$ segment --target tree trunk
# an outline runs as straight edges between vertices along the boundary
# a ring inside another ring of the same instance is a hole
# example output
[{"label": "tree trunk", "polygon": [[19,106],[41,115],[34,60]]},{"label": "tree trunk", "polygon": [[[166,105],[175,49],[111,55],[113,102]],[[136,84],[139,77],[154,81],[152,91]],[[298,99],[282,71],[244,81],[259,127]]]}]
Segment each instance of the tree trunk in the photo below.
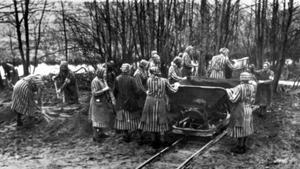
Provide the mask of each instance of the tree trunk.
[{"label": "tree trunk", "polygon": [[275,61],[278,57],[278,49],[277,51],[278,45],[277,39],[278,27],[278,11],[279,5],[278,0],[273,0],[273,4],[272,19],[271,24],[270,41],[271,47],[272,61],[274,65]]},{"label": "tree trunk", "polygon": [[26,59],[24,54],[23,45],[21,29],[21,21],[20,21],[18,13],[19,13],[18,8],[17,0],[13,0],[14,4],[15,21],[15,25],[17,33],[18,44],[18,48],[21,56],[23,68],[24,74],[29,74],[29,71],[26,63]]},{"label": "tree trunk", "polygon": [[[285,63],[286,56],[284,55],[287,53],[288,37],[288,33],[292,20],[294,8],[293,5],[293,0],[289,0],[288,7],[288,11],[286,11],[285,4],[286,1],[284,0],[283,16],[282,23],[282,28],[281,30],[283,38],[281,51],[280,52],[280,58],[277,65],[276,70],[275,76],[273,84],[273,90],[275,93],[278,85],[278,82],[281,75],[282,69]],[[287,12],[287,16],[286,14]]]},{"label": "tree trunk", "polygon": [[207,48],[208,30],[208,22],[207,15],[209,11],[208,10],[207,4],[207,0],[201,0],[200,14],[201,16],[201,39],[200,50],[198,56],[198,61],[199,65],[198,66],[198,75],[201,76],[205,76],[206,72],[205,73],[206,68],[205,63],[205,55],[208,53]]},{"label": "tree trunk", "polygon": [[65,49],[65,58],[67,62],[68,60],[68,44],[67,33],[66,26],[65,15],[64,2],[61,0],[62,13],[62,17],[63,31],[64,35]]},{"label": "tree trunk", "polygon": [[43,18],[45,11],[45,9],[47,5],[47,0],[45,0],[41,16],[38,23],[38,29],[37,36],[38,36],[35,40],[35,48],[34,61],[34,65],[33,74],[35,71],[35,69],[38,64],[38,61],[37,56],[39,48],[41,37],[41,27]]},{"label": "tree trunk", "polygon": [[24,16],[23,14],[24,21],[25,35],[26,52],[26,65],[25,65],[27,68],[25,72],[24,70],[24,74],[25,76],[30,74],[29,70],[30,64],[30,49],[29,32],[29,6],[30,0],[25,0],[25,5]]}]

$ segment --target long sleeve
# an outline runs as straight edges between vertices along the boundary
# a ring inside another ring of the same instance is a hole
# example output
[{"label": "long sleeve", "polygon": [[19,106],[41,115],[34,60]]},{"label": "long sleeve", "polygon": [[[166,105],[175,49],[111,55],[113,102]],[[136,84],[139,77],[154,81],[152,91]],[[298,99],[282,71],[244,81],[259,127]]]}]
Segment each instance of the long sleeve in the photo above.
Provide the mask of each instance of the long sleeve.
[{"label": "long sleeve", "polygon": [[178,75],[177,74],[174,67],[172,65],[169,69],[169,79],[174,79],[172,80],[179,81],[184,79]]},{"label": "long sleeve", "polygon": [[174,93],[177,92],[178,88],[177,89],[171,86],[171,84],[165,79],[164,78],[166,86],[170,91]]},{"label": "long sleeve", "polygon": [[241,95],[241,86],[239,85],[233,88],[227,89],[226,90],[227,94],[230,101],[234,103],[235,103],[240,99]]},{"label": "long sleeve", "polygon": [[233,65],[229,59],[229,58],[226,57],[225,62],[228,67],[233,70],[234,70],[238,69]]},{"label": "long sleeve", "polygon": [[270,80],[274,80],[274,72],[270,70],[269,73],[269,78]]},{"label": "long sleeve", "polygon": [[91,86],[92,94],[95,96],[99,96],[101,95],[109,89],[104,87],[106,87],[106,86],[102,84],[99,83],[101,83],[100,80],[94,79],[92,82]]},{"label": "long sleeve", "polygon": [[186,53],[184,53],[183,56],[183,66],[191,68],[193,67],[192,62],[190,56]]},{"label": "long sleeve", "polygon": [[142,83],[142,78],[140,73],[136,73],[134,76],[135,81],[138,89],[144,92],[146,92],[146,90],[143,84]]}]

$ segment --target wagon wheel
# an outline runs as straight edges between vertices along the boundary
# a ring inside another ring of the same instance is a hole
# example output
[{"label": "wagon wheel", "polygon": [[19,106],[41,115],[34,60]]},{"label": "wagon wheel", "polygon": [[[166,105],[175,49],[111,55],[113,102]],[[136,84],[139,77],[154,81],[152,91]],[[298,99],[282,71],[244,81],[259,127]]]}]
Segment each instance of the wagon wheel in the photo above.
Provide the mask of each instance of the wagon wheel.
[{"label": "wagon wheel", "polygon": [[[199,127],[201,126],[199,125],[203,125],[200,127],[207,127],[208,125],[207,113],[206,111],[202,111],[196,108],[191,108],[182,112],[185,118],[181,121],[178,123],[181,123],[182,127],[187,128],[185,127],[191,128],[195,128],[196,123],[197,124],[199,124],[198,128]],[[193,124],[194,126],[192,126]]]}]

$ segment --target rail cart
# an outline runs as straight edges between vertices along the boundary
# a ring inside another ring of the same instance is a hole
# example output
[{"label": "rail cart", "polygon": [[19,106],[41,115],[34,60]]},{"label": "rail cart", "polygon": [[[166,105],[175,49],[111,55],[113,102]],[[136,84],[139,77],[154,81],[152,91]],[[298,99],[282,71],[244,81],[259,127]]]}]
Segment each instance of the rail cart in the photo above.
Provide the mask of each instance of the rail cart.
[{"label": "rail cart", "polygon": [[225,89],[233,87],[240,83],[238,80],[232,80],[234,79],[227,80],[201,79],[196,77],[192,77],[191,79],[181,82],[181,86],[177,93],[169,93],[169,97],[170,107],[173,117],[174,122],[172,126],[172,132],[176,134],[194,136],[209,137],[214,135],[222,130],[226,129],[230,122],[230,111],[234,108],[235,104],[231,103],[228,99]]}]

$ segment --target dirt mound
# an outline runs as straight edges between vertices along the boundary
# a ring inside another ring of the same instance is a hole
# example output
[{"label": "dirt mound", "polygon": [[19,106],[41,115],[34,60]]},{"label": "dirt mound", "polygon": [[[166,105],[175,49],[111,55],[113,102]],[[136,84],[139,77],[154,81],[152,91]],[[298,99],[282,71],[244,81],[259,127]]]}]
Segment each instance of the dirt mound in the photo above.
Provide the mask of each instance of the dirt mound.
[{"label": "dirt mound", "polygon": [[91,124],[88,119],[87,106],[85,106],[76,111],[71,117],[63,118],[57,118],[51,121],[45,126],[44,130],[46,137],[45,136],[45,141],[49,140],[65,139],[66,137],[73,138],[90,137],[92,129]]},{"label": "dirt mound", "polygon": [[11,112],[10,104],[2,104],[0,107],[0,123],[9,122],[13,120],[13,118],[14,120],[16,115],[12,110]]}]

